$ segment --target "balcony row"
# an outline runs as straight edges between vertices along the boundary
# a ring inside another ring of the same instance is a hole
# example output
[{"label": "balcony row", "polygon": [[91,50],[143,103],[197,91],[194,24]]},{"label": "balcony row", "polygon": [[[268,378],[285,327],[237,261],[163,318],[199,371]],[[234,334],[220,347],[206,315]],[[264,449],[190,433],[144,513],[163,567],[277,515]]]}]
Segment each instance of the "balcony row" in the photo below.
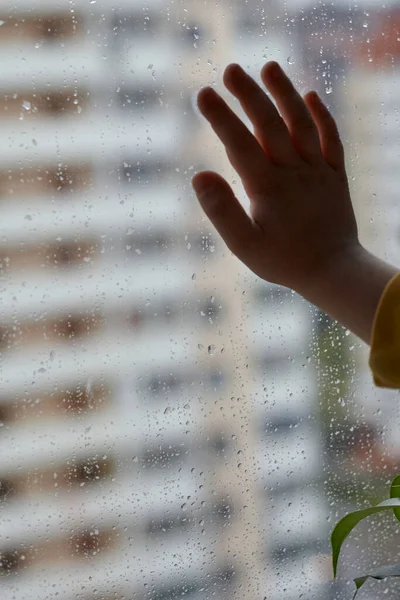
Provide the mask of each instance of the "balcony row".
[{"label": "balcony row", "polygon": [[[59,565],[50,565],[45,567],[39,563],[36,569],[32,567],[14,577],[9,577],[0,582],[0,595],[4,598],[22,598],[26,600],[36,600],[52,596],[57,589],[57,600],[69,600],[73,597],[80,597],[85,590],[87,594],[94,590],[103,594],[112,594],[116,592],[129,598],[143,592],[143,584],[161,591],[178,582],[204,582],[204,586],[214,588],[210,579],[225,579],[225,585],[233,574],[215,563],[214,553],[210,553],[210,535],[199,543],[198,539],[188,540],[177,540],[170,544],[147,544],[145,548],[139,550],[130,542],[115,543],[110,552],[98,555],[88,552],[88,561],[77,563],[71,560]],[[91,546],[97,547],[92,541]]]},{"label": "balcony row", "polygon": [[[97,0],[94,2],[88,2],[84,4],[80,4],[71,10],[71,0],[57,0],[56,4],[51,0],[19,0],[17,5],[11,0],[0,0],[0,10],[3,14],[21,14],[25,16],[27,14],[43,16],[49,15],[70,14],[76,11],[80,13],[93,15],[94,13],[108,11],[113,11],[117,9],[132,11],[133,10],[142,11],[143,7],[141,0]],[[160,9],[164,7],[164,0],[151,0],[146,3],[150,10],[156,9]]]},{"label": "balcony row", "polygon": [[[66,533],[87,528],[94,524],[101,525],[101,529],[124,529],[134,533],[138,546],[145,543],[149,535],[156,532],[156,522],[169,517],[172,522],[180,516],[185,517],[188,524],[193,518],[192,508],[187,498],[193,498],[199,511],[203,500],[205,513],[210,511],[204,486],[199,488],[199,484],[204,483],[204,478],[199,478],[197,469],[195,475],[189,472],[190,464],[185,465],[185,471],[176,478],[176,472],[161,466],[157,475],[152,478],[142,470],[129,470],[106,477],[100,470],[104,457],[100,457],[96,463],[99,468],[99,483],[93,486],[89,477],[82,475],[78,489],[71,484],[63,487],[61,470],[58,466],[53,466],[52,480],[53,488],[51,492],[44,485],[39,492],[33,493],[33,489],[29,489],[25,495],[16,496],[2,506],[2,518],[0,526],[0,553],[4,548],[33,544],[38,540],[48,537],[55,540]],[[180,507],[186,502],[188,506],[186,512]],[[72,481],[72,466],[69,477]],[[139,468],[144,466],[140,459]],[[114,511],[118,505],[118,514]],[[180,528],[177,521],[177,532]]]},{"label": "balcony row", "polygon": [[[104,112],[92,118],[87,118],[83,121],[74,119],[53,119],[49,117],[38,122],[32,121],[7,121],[1,126],[0,147],[1,153],[0,168],[14,168],[17,163],[29,162],[29,168],[55,163],[55,156],[60,166],[87,161],[89,156],[92,162],[113,164],[116,158],[122,155],[149,162],[149,152],[158,157],[174,156],[179,157],[186,138],[183,117],[174,107],[146,114],[146,119],[114,113],[112,117],[106,118]],[[132,178],[136,177],[134,165],[132,171]]]},{"label": "balcony row", "polygon": [[[114,192],[106,195],[91,190],[85,193],[75,194],[70,198],[60,199],[60,206],[55,211],[54,198],[45,194],[38,200],[34,197],[14,198],[6,210],[2,211],[0,202],[0,212],[2,224],[0,243],[0,251],[10,250],[22,244],[26,247],[39,244],[53,244],[57,241],[84,240],[100,235],[103,240],[126,237],[134,242],[139,237],[157,240],[158,234],[162,237],[169,237],[171,242],[187,226],[186,205],[176,191],[161,189],[155,187],[129,190],[128,199],[122,202],[120,192],[123,188],[116,185]],[[159,200],[162,192],[162,201]]]},{"label": "balcony row", "polygon": [[[134,474],[140,469],[156,472],[171,469],[175,463],[187,464],[200,458],[214,460],[218,457],[235,460],[233,443],[221,437],[218,426],[211,432],[209,421],[202,416],[203,404],[188,394],[184,400],[174,397],[157,402],[141,403],[139,397],[133,400],[131,407],[119,410],[117,404],[100,412],[82,416],[78,421],[70,418],[29,421],[9,428],[1,434],[0,443],[2,461],[0,466],[1,496],[8,501],[26,492],[45,491],[49,493],[62,492],[63,488],[73,486],[79,476],[81,484],[97,481],[101,484],[115,469],[114,457],[118,457],[119,464]],[[254,428],[258,441],[257,461],[261,472],[259,484],[287,486],[303,479],[311,479],[322,470],[321,455],[321,444],[317,431],[312,431],[309,422],[303,421],[293,428],[283,431],[263,433]],[[214,439],[205,444],[204,436],[208,433]],[[53,476],[54,472],[58,473],[56,481]],[[72,468],[66,467],[72,461]]]}]

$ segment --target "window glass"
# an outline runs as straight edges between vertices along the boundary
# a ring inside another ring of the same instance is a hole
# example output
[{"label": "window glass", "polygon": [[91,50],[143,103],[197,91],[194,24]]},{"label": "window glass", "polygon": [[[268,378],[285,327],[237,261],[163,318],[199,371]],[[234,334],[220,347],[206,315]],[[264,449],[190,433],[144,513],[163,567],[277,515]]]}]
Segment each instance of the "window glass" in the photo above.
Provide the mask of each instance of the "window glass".
[{"label": "window glass", "polygon": [[[398,562],[399,529],[388,515],[362,522],[343,546],[338,577],[333,581],[329,539],[334,525],[345,513],[385,499],[388,485],[400,466],[400,405],[398,392],[373,388],[366,344],[291,290],[264,281],[247,269],[228,249],[202,211],[190,183],[195,172],[211,168],[227,178],[246,210],[250,204],[221,144],[197,108],[196,95],[202,86],[213,85],[248,126],[252,125],[221,80],[227,64],[238,61],[261,85],[260,68],[269,60],[278,60],[302,94],[315,88],[336,118],[345,148],[350,186],[362,243],[374,254],[396,265],[400,258],[399,180],[399,4],[288,1],[234,0],[230,2],[137,0],[0,0],[0,223],[0,598],[7,600],[160,600],[191,599],[346,600],[353,592],[351,580],[376,565]],[[399,595],[398,581],[368,582],[362,598],[393,598]]]}]

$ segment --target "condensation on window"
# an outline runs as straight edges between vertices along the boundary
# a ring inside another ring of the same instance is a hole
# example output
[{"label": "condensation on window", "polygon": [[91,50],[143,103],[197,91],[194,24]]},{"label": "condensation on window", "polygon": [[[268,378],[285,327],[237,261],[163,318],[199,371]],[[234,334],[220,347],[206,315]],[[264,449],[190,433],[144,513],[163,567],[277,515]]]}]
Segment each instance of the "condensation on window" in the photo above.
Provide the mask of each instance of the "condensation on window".
[{"label": "condensation on window", "polygon": [[[245,1],[241,2],[96,0],[0,0],[0,145],[0,361],[0,597],[6,600],[132,600],[210,599],[345,600],[353,593],[351,580],[374,566],[397,562],[399,529],[390,517],[373,517],[358,527],[343,547],[338,578],[333,580],[330,537],[335,522],[346,513],[382,500],[400,462],[398,393],[374,388],[368,371],[366,347],[353,334],[288,288],[267,282],[248,270],[231,252],[202,211],[191,186],[191,177],[200,170],[217,171],[229,181],[246,210],[250,202],[220,143],[196,105],[199,88],[212,85],[250,128],[252,124],[223,84],[224,68],[237,61],[261,86],[260,69],[268,61],[277,59],[302,94],[314,88],[336,118],[345,148],[349,181],[362,241],[372,252],[395,264],[400,258],[398,205],[400,4]],[[395,580],[366,583],[362,598],[395,598],[400,592]]]}]

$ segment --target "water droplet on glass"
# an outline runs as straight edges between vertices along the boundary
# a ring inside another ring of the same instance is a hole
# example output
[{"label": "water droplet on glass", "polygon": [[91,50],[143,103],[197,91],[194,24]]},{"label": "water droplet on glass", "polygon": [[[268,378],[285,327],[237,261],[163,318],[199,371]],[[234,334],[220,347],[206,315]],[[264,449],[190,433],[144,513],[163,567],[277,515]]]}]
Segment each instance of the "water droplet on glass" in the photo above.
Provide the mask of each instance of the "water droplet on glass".
[{"label": "water droplet on glass", "polygon": [[327,94],[331,94],[333,92],[333,88],[331,87],[329,87],[325,89],[326,93]]},{"label": "water droplet on glass", "polygon": [[23,101],[22,105],[25,110],[29,111],[31,108],[31,103],[28,101]]}]

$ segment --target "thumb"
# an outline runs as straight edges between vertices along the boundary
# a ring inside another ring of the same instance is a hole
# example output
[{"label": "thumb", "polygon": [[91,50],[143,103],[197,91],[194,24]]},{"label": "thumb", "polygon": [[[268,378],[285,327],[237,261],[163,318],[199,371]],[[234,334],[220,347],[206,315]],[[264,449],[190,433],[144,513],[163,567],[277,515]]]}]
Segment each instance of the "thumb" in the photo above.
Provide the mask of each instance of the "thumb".
[{"label": "thumb", "polygon": [[249,249],[256,236],[256,232],[251,219],[235,196],[233,191],[229,184],[221,176],[214,172],[210,171],[205,171],[196,174],[191,181],[200,204],[207,216],[223,239],[230,250],[241,260],[245,263],[245,257],[249,255]]}]

